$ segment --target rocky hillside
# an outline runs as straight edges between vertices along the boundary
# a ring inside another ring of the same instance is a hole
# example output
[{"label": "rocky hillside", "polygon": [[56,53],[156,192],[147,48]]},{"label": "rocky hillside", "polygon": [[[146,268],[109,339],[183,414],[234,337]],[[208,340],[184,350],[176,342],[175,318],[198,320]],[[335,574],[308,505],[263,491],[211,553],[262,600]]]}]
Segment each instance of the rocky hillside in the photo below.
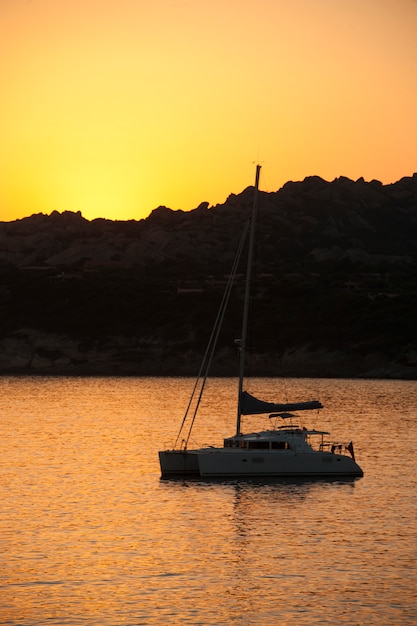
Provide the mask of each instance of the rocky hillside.
[{"label": "rocky hillside", "polygon": [[[190,213],[159,207],[144,221],[85,220],[80,213],[37,214],[21,220],[0,223],[0,373],[145,374],[195,374],[209,334],[246,218],[252,209],[253,189],[249,188],[238,195],[231,195],[224,204],[211,207],[204,203]],[[417,262],[417,173],[392,185],[341,178],[329,183],[316,176],[286,186],[274,193],[260,192],[256,260],[250,364],[252,372],[266,375],[383,376],[415,378],[417,371],[416,292]],[[214,367],[217,374],[236,373],[234,341],[239,335],[243,278],[237,279]]]}]

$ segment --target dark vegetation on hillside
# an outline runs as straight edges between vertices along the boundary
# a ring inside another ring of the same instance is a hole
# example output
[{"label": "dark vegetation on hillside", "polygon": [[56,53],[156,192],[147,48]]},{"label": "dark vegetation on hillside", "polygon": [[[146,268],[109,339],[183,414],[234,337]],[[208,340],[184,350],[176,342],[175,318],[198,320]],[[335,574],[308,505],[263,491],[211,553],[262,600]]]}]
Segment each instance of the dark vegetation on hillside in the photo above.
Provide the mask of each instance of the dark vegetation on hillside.
[{"label": "dark vegetation on hillside", "polygon": [[[73,213],[39,215],[9,223],[0,223],[0,348],[3,352],[1,370],[24,371],[38,363],[45,373],[77,371],[89,373],[194,373],[209,336],[242,229],[252,204],[252,188],[230,197],[225,204],[210,208],[204,203],[193,212],[172,211],[160,206],[145,220],[137,222],[88,221]],[[417,174],[391,185],[340,178],[330,184],[315,176],[300,183],[288,183],[277,193],[260,193],[250,344],[254,373],[273,375],[287,373],[279,368],[286,361],[291,375],[391,375],[415,378],[417,359]],[[238,275],[219,343],[220,358],[215,365],[218,373],[235,374],[235,339],[239,337],[244,280]],[[78,357],[68,357],[58,341],[64,335],[77,344]],[[33,346],[29,361],[12,359],[25,344]],[[293,358],[299,351],[310,354],[306,361]],[[100,370],[95,369],[93,354],[101,355]]]}]

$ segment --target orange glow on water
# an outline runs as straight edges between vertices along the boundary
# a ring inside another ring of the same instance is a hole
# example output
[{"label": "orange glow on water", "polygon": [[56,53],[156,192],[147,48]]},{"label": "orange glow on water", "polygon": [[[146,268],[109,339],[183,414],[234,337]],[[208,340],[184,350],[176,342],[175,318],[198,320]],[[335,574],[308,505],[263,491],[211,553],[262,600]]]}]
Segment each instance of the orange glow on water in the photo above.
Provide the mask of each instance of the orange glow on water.
[{"label": "orange glow on water", "polygon": [[60,0],[3,0],[0,9],[1,86],[0,219],[10,220],[37,212],[80,210],[86,218],[139,219],[162,203],[174,209],[193,209],[201,202],[222,203],[230,192],[238,193],[252,181],[252,162],[264,161],[264,188],[274,191],[288,180],[299,180],[314,174],[330,180],[340,175],[392,182],[415,171],[417,158],[417,82],[414,75],[417,64],[417,4],[411,0],[341,0],[336,3],[328,0],[285,2],[281,0],[208,1],[172,3],[167,0]]},{"label": "orange glow on water", "polygon": [[[95,378],[1,377],[0,382],[0,432],[3,452],[0,456],[0,532],[2,553],[0,623],[33,626],[47,622],[61,625],[195,623],[228,625],[232,623],[293,624],[308,626],[326,621],[330,624],[415,624],[415,495],[417,484],[415,419],[417,395],[415,381],[280,379],[257,379],[251,383],[268,397],[291,389],[292,397],[305,397],[320,390],[326,409],[312,426],[327,428],[343,440],[352,437],[366,476],[356,482],[161,481],[157,450],[176,435],[194,380],[182,378]],[[197,442],[217,443],[234,428],[237,385],[234,379],[209,380],[208,397],[195,436]]]}]

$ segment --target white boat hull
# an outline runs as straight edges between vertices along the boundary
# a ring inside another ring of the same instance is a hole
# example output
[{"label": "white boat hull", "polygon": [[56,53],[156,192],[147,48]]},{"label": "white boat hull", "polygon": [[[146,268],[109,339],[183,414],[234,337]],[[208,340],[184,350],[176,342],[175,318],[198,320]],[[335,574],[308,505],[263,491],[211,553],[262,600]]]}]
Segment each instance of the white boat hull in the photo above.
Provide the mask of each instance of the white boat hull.
[{"label": "white boat hull", "polygon": [[363,472],[353,459],[346,455],[318,451],[306,452],[282,451],[236,450],[230,449],[214,449],[197,452],[200,477],[269,476],[362,476]]},{"label": "white boat hull", "polygon": [[186,451],[167,451],[159,453],[162,477],[187,476],[198,476],[208,478],[265,476],[286,477],[291,476],[300,477],[309,476],[314,477],[363,476],[362,470],[352,458],[346,455],[314,451],[310,452],[245,450],[222,448],[209,448],[200,450]]},{"label": "white boat hull", "polygon": [[159,451],[159,457],[162,477],[189,476],[198,476],[200,475],[197,455],[191,451],[167,450],[169,451]]}]

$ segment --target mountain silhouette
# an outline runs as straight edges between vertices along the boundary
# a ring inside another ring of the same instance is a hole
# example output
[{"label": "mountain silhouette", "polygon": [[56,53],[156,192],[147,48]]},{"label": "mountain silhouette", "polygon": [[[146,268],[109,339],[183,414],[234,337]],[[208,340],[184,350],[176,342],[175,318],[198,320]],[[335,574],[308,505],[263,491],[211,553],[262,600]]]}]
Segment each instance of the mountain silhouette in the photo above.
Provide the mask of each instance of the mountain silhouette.
[{"label": "mountain silhouette", "polygon": [[[244,225],[252,209],[253,187],[249,187],[239,194],[231,194],[224,203],[210,207],[206,201],[188,213],[160,206],[140,221],[85,220],[79,212],[40,214],[11,222],[0,222],[0,373],[163,375],[195,375],[216,314]],[[278,192],[260,192],[249,362],[251,373],[272,376],[361,376],[415,378],[417,371],[416,303],[417,245],[417,173],[390,185],[340,177],[330,183],[316,176],[285,184]],[[234,375],[237,370],[235,339],[239,337],[244,266],[234,288],[213,368],[218,375]]]}]

